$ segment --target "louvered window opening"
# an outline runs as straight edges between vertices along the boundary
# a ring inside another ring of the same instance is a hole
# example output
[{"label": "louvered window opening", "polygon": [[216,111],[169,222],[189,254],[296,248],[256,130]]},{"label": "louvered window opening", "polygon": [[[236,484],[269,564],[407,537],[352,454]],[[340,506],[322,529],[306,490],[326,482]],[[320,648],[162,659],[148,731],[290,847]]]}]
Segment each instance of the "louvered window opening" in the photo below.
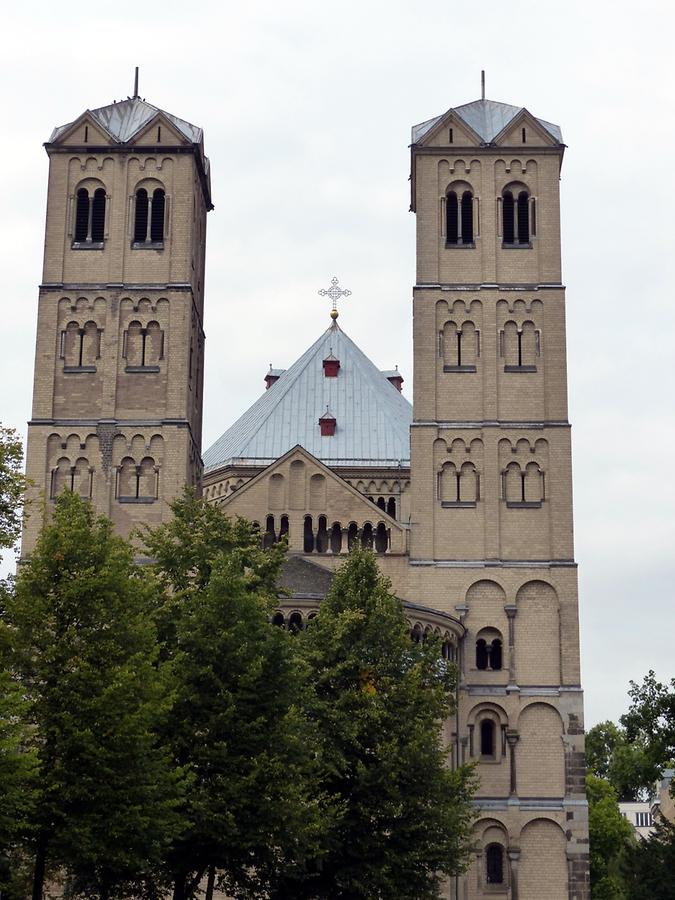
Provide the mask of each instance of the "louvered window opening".
[{"label": "louvered window opening", "polygon": [[[520,191],[516,198],[511,191],[506,191],[502,198],[502,220],[503,243],[509,245],[529,245],[531,235],[534,231],[530,222],[530,197],[526,191]],[[534,204],[532,204],[532,226],[534,223]]]},{"label": "louvered window opening", "polygon": [[160,244],[164,241],[166,199],[164,190],[160,188],[154,189],[151,199],[146,188],[141,188],[136,192],[135,203],[134,236],[134,244]]},{"label": "louvered window opening", "polygon": [[91,196],[86,188],[81,188],[77,191],[76,198],[74,240],[76,244],[102,244],[105,236],[106,193],[104,188],[97,188]]},{"label": "louvered window opening", "polygon": [[465,191],[459,199],[456,191],[450,191],[446,198],[446,240],[448,245],[472,245],[474,241],[473,206],[473,197],[470,191]]}]

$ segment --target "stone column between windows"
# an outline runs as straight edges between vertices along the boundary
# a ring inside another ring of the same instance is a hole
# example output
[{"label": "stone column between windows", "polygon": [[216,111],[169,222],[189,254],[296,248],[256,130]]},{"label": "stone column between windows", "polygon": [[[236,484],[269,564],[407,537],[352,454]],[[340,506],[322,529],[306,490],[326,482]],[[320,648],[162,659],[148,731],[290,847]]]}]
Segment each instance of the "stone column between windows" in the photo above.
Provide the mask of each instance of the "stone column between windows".
[{"label": "stone column between windows", "polygon": [[[466,680],[466,634],[463,639],[458,642],[458,670],[460,686],[464,684]],[[464,619],[468,611],[468,606],[460,604],[455,606],[455,609],[459,616],[460,623],[464,625]]]},{"label": "stone column between windows", "polygon": [[506,728],[506,739],[509,746],[510,766],[510,796],[515,797],[517,793],[516,755],[516,745],[519,739],[519,735],[518,730]]},{"label": "stone column between windows", "polygon": [[349,531],[348,527],[342,527],[341,532],[341,540],[340,553],[343,554],[348,552],[348,537]]},{"label": "stone column between windows", "polygon": [[516,665],[515,654],[515,617],[517,613],[517,606],[514,604],[507,604],[504,607],[508,620],[508,635],[509,657],[509,687],[516,685],[516,678],[515,669]]},{"label": "stone column between windows", "polygon": [[508,856],[510,864],[511,896],[511,900],[518,900],[518,863],[520,855],[520,848],[510,847],[508,850]]}]

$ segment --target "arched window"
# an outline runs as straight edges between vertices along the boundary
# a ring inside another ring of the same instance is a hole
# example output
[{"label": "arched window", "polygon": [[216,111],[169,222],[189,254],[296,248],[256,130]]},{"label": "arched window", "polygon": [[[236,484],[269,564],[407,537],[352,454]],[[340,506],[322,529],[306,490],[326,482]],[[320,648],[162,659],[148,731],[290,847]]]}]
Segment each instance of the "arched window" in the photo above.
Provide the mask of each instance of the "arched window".
[{"label": "arched window", "polygon": [[453,189],[446,194],[446,243],[450,246],[474,246],[473,196],[470,190],[465,190],[460,193]]},{"label": "arched window", "polygon": [[311,516],[305,516],[304,522],[303,539],[303,549],[305,553],[311,553],[314,549],[314,538],[312,518]]},{"label": "arched window", "polygon": [[540,355],[540,334],[532,321],[526,321],[519,327],[515,321],[507,321],[500,333],[500,354],[504,359],[505,363],[504,372],[523,371],[536,372],[536,360]]},{"label": "arched window", "polygon": [[466,321],[459,325],[451,321],[447,321],[440,335],[441,349],[444,365],[444,372],[462,372],[469,373],[476,372],[477,359],[480,354],[480,334],[472,321]]},{"label": "arched window", "polygon": [[134,242],[139,243],[146,242],[147,238],[149,211],[149,200],[147,191],[144,187],[136,191],[135,204]]},{"label": "arched window", "polygon": [[266,529],[263,538],[263,548],[270,548],[276,541],[275,524],[275,520],[273,515],[268,515],[266,518]]},{"label": "arched window", "polygon": [[342,528],[340,523],[333,523],[330,534],[330,549],[333,554],[340,554],[342,547]]},{"label": "arched window", "polygon": [[64,360],[64,370],[83,369],[90,371],[95,371],[95,364],[100,355],[100,331],[95,322],[89,321],[81,328],[77,322],[69,322],[61,334],[60,357]]},{"label": "arched window", "polygon": [[81,188],[77,191],[76,200],[75,233],[74,238],[75,242],[80,243],[90,240],[89,233],[89,191],[85,188]]},{"label": "arched window", "polygon": [[158,470],[154,458],[146,457],[141,460],[140,464],[136,464],[132,458],[127,457],[122,460],[117,472],[117,499],[122,502],[138,502],[147,503],[154,502],[158,495]]},{"label": "arched window", "polygon": [[319,516],[318,523],[318,529],[316,537],[316,549],[318,553],[326,553],[329,547],[329,536],[327,528],[327,520],[325,516]]},{"label": "arched window", "polygon": [[141,187],[135,193],[134,244],[145,244],[162,245],[165,231],[165,216],[166,202],[165,191],[161,188],[155,188],[150,197],[147,188]]},{"label": "arched window", "polygon": [[91,238],[92,243],[100,243],[104,242],[106,195],[104,188],[97,188],[94,193],[92,205]]},{"label": "arched window", "polygon": [[479,636],[476,642],[476,668],[479,670],[502,670],[502,642],[500,637],[491,637],[495,634],[495,629],[484,629],[479,632]]},{"label": "arched window", "polygon": [[516,508],[520,507],[527,508],[540,507],[545,499],[545,483],[544,474],[536,462],[529,462],[523,471],[517,463],[511,463],[503,474],[503,493],[508,507]]},{"label": "arched window", "polygon": [[377,526],[375,536],[375,548],[377,553],[384,553],[387,551],[389,542],[387,528],[381,521]]},{"label": "arched window", "polygon": [[92,495],[92,471],[86,458],[78,458],[73,466],[69,459],[64,457],[59,460],[56,467],[52,470],[50,488],[50,499],[55,499],[62,491],[67,490],[76,493],[83,498],[90,499]]},{"label": "arched window", "polygon": [[139,321],[131,321],[124,333],[122,354],[127,363],[126,370],[132,370],[143,369],[155,372],[159,371],[159,362],[164,358],[164,333],[157,321],[151,321],[147,326],[143,326]]},{"label": "arched window", "polygon": [[480,755],[487,757],[495,757],[495,722],[491,719],[487,718],[480,721]]},{"label": "arched window", "polygon": [[444,463],[438,478],[438,494],[443,506],[452,507],[475,507],[479,498],[479,477],[474,465],[470,463],[464,463],[459,470],[453,463]]},{"label": "arched window", "polygon": [[361,544],[364,549],[373,549],[373,529],[372,524],[366,523],[363,527],[361,535]]},{"label": "arched window", "polygon": [[303,621],[301,613],[297,611],[295,611],[290,614],[289,619],[289,631],[292,633],[296,633],[303,630]]},{"label": "arched window", "polygon": [[91,196],[87,188],[79,188],[76,194],[74,240],[74,245],[102,245],[105,237],[106,193],[104,188],[96,188]]},{"label": "arched window", "polygon": [[[531,236],[534,232],[534,203],[526,189],[515,190],[507,189],[502,196],[502,230],[503,244],[511,246],[529,246]],[[532,212],[532,222],[530,222],[530,208]]]},{"label": "arched window", "polygon": [[352,522],[348,528],[348,550],[351,551],[358,543],[358,527],[356,523]]},{"label": "arched window", "polygon": [[386,511],[392,518],[396,518],[396,499],[392,497],[387,500],[387,507]]},{"label": "arched window", "polygon": [[160,188],[156,188],[153,192],[152,201],[152,209],[150,233],[150,238],[153,243],[160,243],[164,241],[165,211],[165,194],[164,190]]},{"label": "arched window", "polygon": [[280,541],[288,537],[289,533],[289,520],[287,515],[282,515],[280,523],[279,538]]},{"label": "arched window", "polygon": [[486,849],[485,857],[486,861],[486,882],[489,884],[504,884],[504,851],[502,845],[498,844],[490,844]]},{"label": "arched window", "polygon": [[493,670],[502,670],[502,641],[496,637],[492,642],[488,651],[490,668]]},{"label": "arched window", "polygon": [[382,511],[386,511],[386,501],[384,497],[378,497],[376,504]]},{"label": "arched window", "polygon": [[272,624],[278,627],[284,627],[285,621],[283,613],[277,611],[272,618]]}]

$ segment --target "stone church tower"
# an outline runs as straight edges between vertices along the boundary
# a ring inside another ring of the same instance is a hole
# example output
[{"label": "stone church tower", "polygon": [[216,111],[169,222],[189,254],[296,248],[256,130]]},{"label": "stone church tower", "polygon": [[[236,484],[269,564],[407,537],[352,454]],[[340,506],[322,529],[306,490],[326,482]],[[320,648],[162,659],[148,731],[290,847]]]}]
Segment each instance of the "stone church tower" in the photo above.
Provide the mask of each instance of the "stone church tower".
[{"label": "stone church tower", "polygon": [[211,208],[209,166],[200,129],[135,97],[84,113],[74,122],[55,129],[46,147],[50,162],[43,277],[39,293],[33,409],[28,434],[27,473],[34,483],[22,550],[29,553],[52,500],[66,487],[90,499],[98,512],[109,516],[123,535],[139,524],[158,524],[169,515],[168,502],[187,484],[199,484],[201,476],[202,392],[204,335],[203,310],[206,214]]},{"label": "stone church tower", "polygon": [[457,752],[461,760],[476,762],[479,777],[476,861],[459,895],[466,900],[502,891],[515,900],[580,900],[587,897],[587,812],[585,802],[576,569],[573,557],[571,451],[567,404],[565,337],[565,293],[561,278],[559,182],[564,146],[559,128],[520,108],[482,99],[451,110],[412,129],[412,206],[417,222],[417,273],[414,291],[414,397],[411,436],[411,512],[409,596],[429,606],[454,613],[465,628],[460,655],[461,678]]}]

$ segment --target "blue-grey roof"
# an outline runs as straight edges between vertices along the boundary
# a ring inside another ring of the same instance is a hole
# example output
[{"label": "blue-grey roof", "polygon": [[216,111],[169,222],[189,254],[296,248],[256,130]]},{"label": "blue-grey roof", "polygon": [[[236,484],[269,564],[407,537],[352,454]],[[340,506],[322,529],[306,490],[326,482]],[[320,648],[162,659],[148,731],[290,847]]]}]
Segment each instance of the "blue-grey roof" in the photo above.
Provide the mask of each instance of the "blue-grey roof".
[{"label": "blue-grey roof", "polygon": [[[202,129],[166,112],[138,97],[134,97],[89,111],[92,116],[114,140],[123,143],[128,141],[152,120],[160,112],[174,124],[179,131],[192,143],[201,143],[203,136]],[[71,123],[55,128],[50,138],[50,142],[54,141],[74,123]]]},{"label": "blue-grey roof", "polygon": [[[412,419],[412,406],[341,329],[335,321],[328,329],[204,454],[205,470],[212,470],[228,464],[269,465],[298,444],[329,466],[410,466],[410,427]],[[328,409],[337,422],[334,436],[321,436],[318,422]],[[338,377],[325,377],[322,363],[331,353],[341,361]]]},{"label": "blue-grey roof", "polygon": [[[478,100],[456,107],[451,110],[477,133],[481,140],[487,143],[492,142],[497,136],[525,108],[489,100]],[[448,114],[446,112],[441,115],[414,126],[412,130],[412,143],[418,143],[443,118]],[[557,142],[562,143],[562,135],[560,127],[541,119],[535,119]]]}]

